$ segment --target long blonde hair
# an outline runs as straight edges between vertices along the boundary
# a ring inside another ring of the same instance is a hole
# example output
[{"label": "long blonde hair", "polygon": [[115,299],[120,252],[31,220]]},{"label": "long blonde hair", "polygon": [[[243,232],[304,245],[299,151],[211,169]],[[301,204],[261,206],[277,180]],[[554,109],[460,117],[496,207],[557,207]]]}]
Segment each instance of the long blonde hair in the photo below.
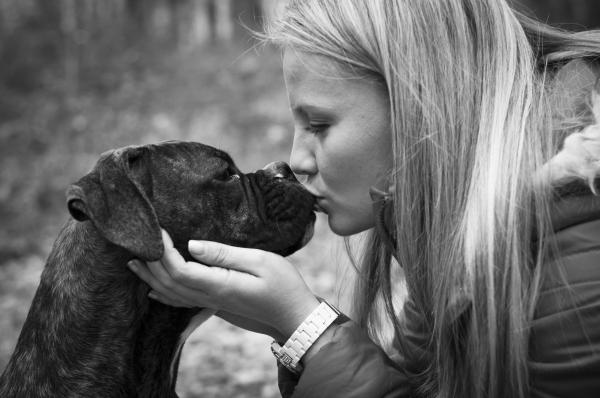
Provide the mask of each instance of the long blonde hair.
[{"label": "long blonde hair", "polygon": [[[389,96],[395,167],[391,172],[397,262],[403,267],[412,304],[418,309],[430,343],[431,361],[422,371],[417,389],[425,396],[524,397],[528,393],[528,325],[533,315],[544,239],[537,239],[549,232],[549,193],[546,186],[532,182],[532,174],[557,151],[559,143],[546,98],[547,83],[555,66],[574,58],[600,57],[600,36],[597,32],[567,33],[539,23],[513,10],[504,0],[291,0],[284,17],[269,28],[269,38],[281,45],[330,57],[344,69],[378,76],[386,84]],[[392,300],[390,255],[376,233],[372,231],[363,256],[356,292],[355,317],[377,339],[379,301],[383,304],[400,337],[404,331],[402,320],[396,315]]]}]

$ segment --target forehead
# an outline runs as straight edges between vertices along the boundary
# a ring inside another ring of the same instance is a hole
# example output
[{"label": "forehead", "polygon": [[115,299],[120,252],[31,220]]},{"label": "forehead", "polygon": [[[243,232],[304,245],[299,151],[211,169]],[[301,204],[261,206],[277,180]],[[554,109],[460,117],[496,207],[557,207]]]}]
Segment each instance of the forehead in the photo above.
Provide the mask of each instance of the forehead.
[{"label": "forehead", "polygon": [[367,97],[373,96],[387,98],[387,92],[383,83],[372,75],[355,71],[325,56],[299,51],[292,48],[284,50],[283,61],[283,69],[286,86],[292,107],[306,103],[325,106],[348,107],[355,106],[355,102],[363,100]]},{"label": "forehead", "polygon": [[292,82],[303,79],[310,75],[333,79],[340,78],[350,78],[351,76],[348,72],[344,71],[341,65],[327,57],[320,55],[297,50],[293,48],[286,48],[283,53],[283,69],[287,79]]},{"label": "forehead", "polygon": [[289,87],[296,87],[302,85],[313,85],[315,89],[322,88],[318,91],[326,92],[332,89],[337,90],[342,89],[348,82],[361,80],[358,76],[350,73],[343,68],[339,63],[325,56],[294,50],[296,49],[285,49],[283,57],[283,70],[286,83]]}]

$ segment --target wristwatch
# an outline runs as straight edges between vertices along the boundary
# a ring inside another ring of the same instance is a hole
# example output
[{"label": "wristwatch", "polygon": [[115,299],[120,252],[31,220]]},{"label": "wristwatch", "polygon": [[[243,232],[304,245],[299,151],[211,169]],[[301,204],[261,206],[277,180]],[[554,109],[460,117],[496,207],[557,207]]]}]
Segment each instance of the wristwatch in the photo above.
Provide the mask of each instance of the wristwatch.
[{"label": "wristwatch", "polygon": [[328,327],[332,324],[341,316],[347,319],[337,308],[322,300],[318,307],[300,324],[283,346],[279,345],[275,340],[271,345],[271,349],[274,355],[280,363],[295,374],[299,374],[303,369],[300,360],[312,345],[325,331]]}]

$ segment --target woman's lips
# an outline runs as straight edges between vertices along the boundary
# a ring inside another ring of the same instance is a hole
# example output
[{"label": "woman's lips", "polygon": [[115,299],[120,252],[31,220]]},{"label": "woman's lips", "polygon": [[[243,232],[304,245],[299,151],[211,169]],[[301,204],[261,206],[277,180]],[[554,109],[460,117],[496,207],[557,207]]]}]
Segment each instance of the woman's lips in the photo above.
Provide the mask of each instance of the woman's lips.
[{"label": "woman's lips", "polygon": [[321,203],[323,200],[323,198],[321,197],[317,197],[314,206],[314,211],[317,212],[326,213],[326,212]]},{"label": "woman's lips", "polygon": [[316,212],[326,213],[326,212],[323,206],[323,202],[326,198],[322,196],[315,193],[317,192],[309,186],[303,186],[312,194],[315,200],[314,204],[313,209]]}]

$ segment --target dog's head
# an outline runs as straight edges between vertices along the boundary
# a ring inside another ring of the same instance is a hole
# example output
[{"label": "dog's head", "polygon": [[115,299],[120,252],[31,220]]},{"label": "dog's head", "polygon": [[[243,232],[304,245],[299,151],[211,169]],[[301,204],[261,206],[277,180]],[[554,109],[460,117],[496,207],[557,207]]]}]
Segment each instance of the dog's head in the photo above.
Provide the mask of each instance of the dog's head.
[{"label": "dog's head", "polygon": [[206,145],[190,142],[166,142],[155,145],[125,147],[103,153],[93,170],[68,189],[67,202],[70,213],[78,221],[90,221],[107,240],[126,249],[136,257],[149,261],[160,259],[163,252],[160,229],[164,228],[171,236],[177,248],[188,260],[187,241],[193,239],[211,240],[237,246],[257,248],[287,255],[299,249],[310,239],[315,218],[313,210],[314,198],[295,178],[285,163],[279,162],[254,173],[242,174],[227,153]]}]

